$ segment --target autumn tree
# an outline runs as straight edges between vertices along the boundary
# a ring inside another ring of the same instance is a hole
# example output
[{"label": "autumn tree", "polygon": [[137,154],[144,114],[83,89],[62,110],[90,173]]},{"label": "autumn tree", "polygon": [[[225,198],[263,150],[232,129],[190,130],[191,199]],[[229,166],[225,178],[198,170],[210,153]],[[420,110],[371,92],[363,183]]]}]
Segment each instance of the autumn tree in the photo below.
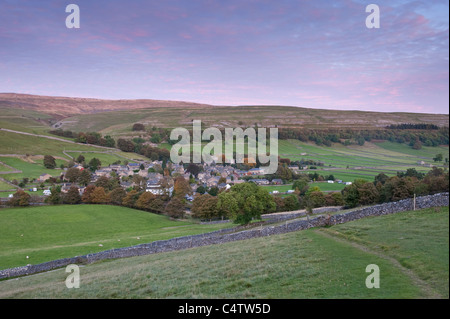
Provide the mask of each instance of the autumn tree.
[{"label": "autumn tree", "polygon": [[29,206],[30,202],[31,196],[22,190],[19,190],[14,193],[12,199],[11,197],[7,203],[8,206],[18,206],[22,207]]},{"label": "autumn tree", "polygon": [[94,186],[96,185],[88,185],[85,189],[82,196],[82,202],[87,204],[92,203],[92,194],[96,187]]},{"label": "autumn tree", "polygon": [[173,197],[168,203],[165,208],[165,213],[169,216],[173,218],[183,218],[185,213],[185,206],[184,201],[182,198],[178,197]]},{"label": "autumn tree", "polygon": [[377,203],[379,200],[379,193],[375,185],[371,182],[369,182],[362,184],[358,189],[359,205],[369,205]]},{"label": "autumn tree", "polygon": [[174,183],[174,187],[173,196],[178,196],[183,197],[187,194],[191,194],[192,192],[189,182],[182,176],[179,176],[175,178]]},{"label": "autumn tree", "polygon": [[145,210],[147,209],[151,209],[151,205],[154,200],[155,200],[156,196],[150,192],[143,192],[139,197],[136,202],[135,205],[137,208]]},{"label": "autumn tree", "polygon": [[95,187],[95,188],[92,192],[90,198],[92,203],[95,204],[104,204],[108,203],[108,197],[103,187]]},{"label": "autumn tree", "polygon": [[135,190],[132,190],[127,193],[127,195],[123,198],[122,203],[123,205],[129,207],[134,207],[136,202],[138,199],[141,193]]},{"label": "autumn tree", "polygon": [[221,216],[220,211],[217,206],[218,201],[218,197],[207,194],[196,196],[193,202],[191,209],[192,214],[194,218],[202,219],[203,220],[216,218]]},{"label": "autumn tree", "polygon": [[81,201],[81,196],[80,196],[78,187],[72,185],[66,193],[62,195],[62,200],[64,204],[79,204]]},{"label": "autumn tree", "polygon": [[126,195],[127,195],[125,190],[121,187],[116,187],[118,188],[115,188],[108,194],[109,198],[109,202],[114,205],[122,205],[122,202]]}]

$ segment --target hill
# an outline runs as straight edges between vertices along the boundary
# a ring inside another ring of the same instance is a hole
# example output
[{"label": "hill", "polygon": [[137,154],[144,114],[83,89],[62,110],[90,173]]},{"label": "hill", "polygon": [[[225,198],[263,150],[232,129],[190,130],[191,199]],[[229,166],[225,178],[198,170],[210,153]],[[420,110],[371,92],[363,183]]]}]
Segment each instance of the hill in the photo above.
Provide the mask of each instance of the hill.
[{"label": "hill", "polygon": [[208,105],[178,101],[168,101],[144,99],[134,100],[109,100],[89,98],[61,97],[46,96],[22,94],[10,93],[0,93],[0,107],[29,110],[52,115],[56,117],[66,117],[70,115],[81,114],[88,114],[118,110],[124,110],[148,108],[167,108],[174,107],[183,108],[192,106],[213,107]]},{"label": "hill", "polygon": [[138,122],[158,127],[168,128],[181,127],[190,127],[193,119],[200,120],[207,126],[224,127],[253,126],[256,122],[261,127],[271,127],[276,125],[280,127],[330,128],[353,128],[357,129],[382,128],[390,124],[409,123],[425,123],[440,126],[449,126],[449,118],[446,114],[390,113],[358,111],[325,110],[300,107],[268,105],[240,106],[216,106],[189,102],[152,100],[147,99],[137,100],[106,100],[86,98],[54,97],[8,93],[0,93],[0,108],[3,117],[13,118],[17,116],[53,125],[67,130],[78,131],[93,131],[117,134],[131,129],[133,123]]}]

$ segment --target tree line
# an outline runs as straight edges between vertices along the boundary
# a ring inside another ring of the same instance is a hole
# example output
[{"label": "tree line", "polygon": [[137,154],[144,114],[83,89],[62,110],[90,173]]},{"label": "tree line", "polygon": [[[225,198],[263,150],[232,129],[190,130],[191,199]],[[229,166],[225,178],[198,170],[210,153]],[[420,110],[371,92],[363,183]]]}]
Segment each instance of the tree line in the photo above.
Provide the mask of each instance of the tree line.
[{"label": "tree line", "polygon": [[[366,141],[379,140],[383,140],[392,142],[409,144],[411,147],[417,144],[428,146],[449,145],[449,131],[447,126],[442,128],[427,128],[419,129],[384,129],[364,130],[342,129],[307,129],[279,128],[279,139],[297,139],[303,142],[313,141],[318,145],[330,146],[334,143],[340,143],[344,145],[349,145],[353,144],[364,145]],[[418,125],[420,128],[422,125]]]},{"label": "tree line", "polygon": [[75,139],[75,142],[85,144],[89,144],[102,146],[106,147],[115,148],[116,144],[115,140],[109,135],[103,136],[99,133],[95,132],[73,132],[69,130],[56,129],[49,131],[51,134],[63,137],[71,138]]},{"label": "tree line", "polygon": [[[176,177],[173,181],[166,177],[161,180],[161,189],[165,191],[159,196],[145,190],[145,183],[140,183],[126,190],[120,186],[119,177],[101,177],[93,184],[88,185],[81,196],[78,187],[72,185],[66,193],[61,191],[61,187],[57,185],[51,188],[51,195],[44,200],[49,204],[108,204],[129,207],[169,216],[173,218],[184,218],[186,209],[191,208],[192,216],[201,220],[228,219],[240,224],[246,224],[255,219],[260,219],[262,214],[301,209],[306,209],[309,213],[314,208],[328,206],[343,206],[347,208],[396,201],[417,196],[422,196],[442,192],[448,192],[449,186],[449,173],[440,168],[435,167],[426,174],[417,171],[413,168],[390,177],[382,173],[378,174],[373,181],[358,179],[339,192],[323,193],[318,186],[311,186],[308,174],[301,174],[294,182],[292,188],[294,192],[288,196],[272,195],[266,189],[251,182],[242,183],[234,185],[228,190],[222,189],[215,193],[196,194],[192,204],[186,200],[186,195],[193,194],[188,180],[181,176]],[[19,189],[7,203],[11,206],[29,206],[31,196]],[[174,191],[168,192],[172,185]]]}]

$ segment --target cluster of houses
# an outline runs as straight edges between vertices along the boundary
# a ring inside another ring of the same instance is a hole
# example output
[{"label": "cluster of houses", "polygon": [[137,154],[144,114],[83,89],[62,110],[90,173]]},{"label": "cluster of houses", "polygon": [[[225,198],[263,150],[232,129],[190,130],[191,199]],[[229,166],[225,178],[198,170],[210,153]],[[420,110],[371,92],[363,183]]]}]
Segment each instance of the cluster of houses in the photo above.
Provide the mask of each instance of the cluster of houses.
[{"label": "cluster of houses", "polygon": [[[248,179],[254,182],[258,185],[280,185],[284,182],[280,179],[274,179],[270,181],[264,178],[258,178],[263,174],[263,170],[257,168],[253,168],[247,171],[234,168],[230,166],[214,165],[203,164],[201,172],[198,173],[196,177],[192,176],[182,165],[171,163],[167,165],[171,172],[171,177],[182,176],[187,180],[192,182],[191,178],[195,178],[195,183],[190,184],[194,194],[198,187],[202,186],[206,188],[216,187],[219,189],[229,189],[232,185],[246,182],[243,177],[255,176],[255,178]],[[166,188],[161,187],[161,180],[165,177],[161,172],[162,162],[158,161],[153,162],[131,163],[126,165],[114,164],[100,168],[93,172],[91,178],[91,184],[93,184],[102,176],[110,177],[114,175],[119,177],[121,186],[125,189],[136,186],[136,181],[127,177],[138,175],[143,178],[139,182],[145,181],[145,190],[159,196],[164,193],[172,194],[173,189],[173,179],[169,178]],[[64,182],[61,186],[61,192],[67,192],[73,184]],[[49,174],[43,174],[38,178],[38,182],[44,182],[53,176]],[[73,167],[83,170],[83,166],[79,165]],[[84,187],[77,186],[83,194]]]}]

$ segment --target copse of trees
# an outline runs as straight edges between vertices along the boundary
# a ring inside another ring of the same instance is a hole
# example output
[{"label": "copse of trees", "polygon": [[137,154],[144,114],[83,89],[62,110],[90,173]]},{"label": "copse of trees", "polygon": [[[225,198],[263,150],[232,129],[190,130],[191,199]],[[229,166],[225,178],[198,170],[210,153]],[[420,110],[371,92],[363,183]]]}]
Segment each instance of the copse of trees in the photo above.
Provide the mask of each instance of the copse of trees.
[{"label": "copse of trees", "polygon": [[151,146],[149,145],[145,145],[142,143],[137,143],[131,140],[124,139],[120,138],[117,142],[117,146],[121,151],[128,152],[134,152],[143,155],[152,160],[158,160],[168,162],[170,159],[170,152],[169,150]]},{"label": "copse of trees", "polygon": [[380,174],[376,177],[374,182],[370,182],[365,180],[355,180],[353,184],[345,187],[342,191],[343,199],[346,206],[350,207],[354,207],[362,205],[372,205],[387,202],[391,202],[413,197],[414,195],[421,196],[442,192],[448,192],[449,186],[449,173],[439,168],[435,167],[426,174],[416,172],[415,169],[410,169],[405,173],[400,173],[392,177],[388,177],[384,174]]},{"label": "copse of trees", "polygon": [[415,124],[409,123],[403,123],[401,124],[392,124],[386,127],[387,129],[402,130],[438,130],[439,128],[437,125],[424,123]]},{"label": "copse of trees", "polygon": [[423,145],[428,146],[449,145],[449,132],[448,127],[444,127],[440,128],[431,124],[401,124],[397,127],[393,128],[366,130],[344,129],[307,129],[279,128],[279,139],[297,139],[304,142],[314,142],[318,145],[330,146],[334,143],[340,143],[344,145],[358,144],[363,146],[366,141],[377,140],[383,140],[392,142],[408,144],[412,147],[419,148]]},{"label": "copse of trees", "polygon": [[103,137],[100,133],[94,132],[80,132],[76,133],[69,130],[66,131],[61,129],[56,129],[58,130],[53,130],[49,131],[51,134],[63,137],[74,138],[76,143],[90,144],[102,146],[107,147],[115,148],[116,143],[114,139],[108,135]]}]

